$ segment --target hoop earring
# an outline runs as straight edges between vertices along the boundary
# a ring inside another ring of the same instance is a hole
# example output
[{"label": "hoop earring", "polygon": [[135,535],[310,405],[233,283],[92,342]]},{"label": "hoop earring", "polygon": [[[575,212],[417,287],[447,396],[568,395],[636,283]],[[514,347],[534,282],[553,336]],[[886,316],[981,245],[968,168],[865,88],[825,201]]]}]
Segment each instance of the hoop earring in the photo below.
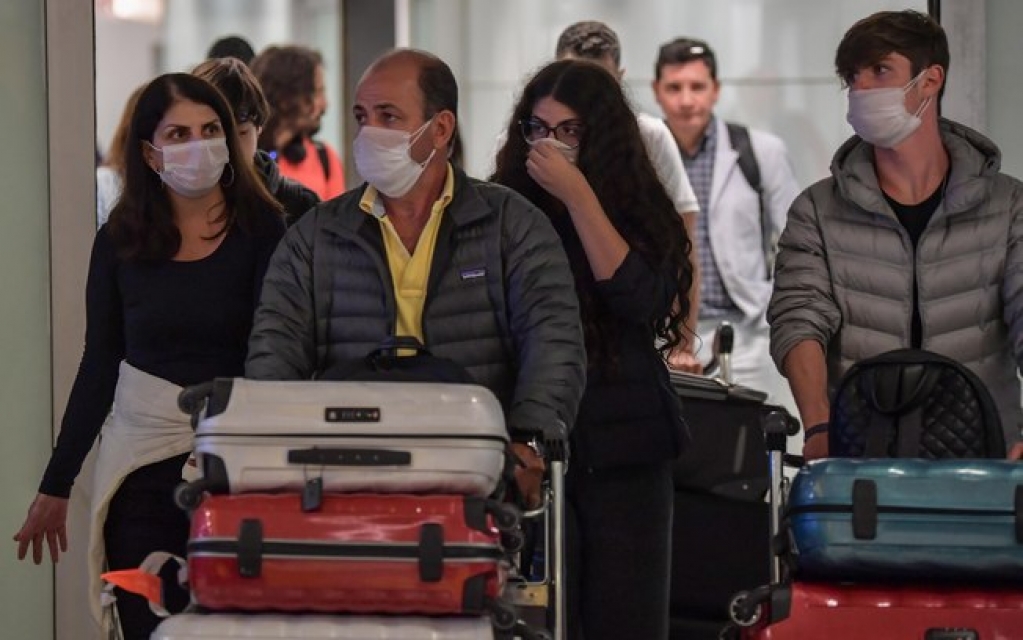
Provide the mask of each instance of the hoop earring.
[{"label": "hoop earring", "polygon": [[221,186],[228,187],[232,185],[235,179],[235,172],[230,162],[225,165],[226,169],[230,169],[230,177],[225,183],[222,176],[221,180]]}]

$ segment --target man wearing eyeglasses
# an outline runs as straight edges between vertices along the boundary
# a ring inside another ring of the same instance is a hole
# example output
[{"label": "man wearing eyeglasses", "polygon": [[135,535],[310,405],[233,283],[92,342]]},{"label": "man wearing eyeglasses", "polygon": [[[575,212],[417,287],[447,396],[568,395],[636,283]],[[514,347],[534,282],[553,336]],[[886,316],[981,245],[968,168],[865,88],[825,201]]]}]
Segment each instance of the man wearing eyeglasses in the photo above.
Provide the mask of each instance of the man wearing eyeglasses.
[{"label": "man wearing eyeglasses", "polygon": [[[679,156],[671,133],[661,120],[640,112],[636,114],[640,132],[648,155],[677,212],[682,216],[689,238],[695,238],[699,207],[698,201]],[[618,36],[610,27],[600,21],[582,21],[571,25],[562,31],[556,44],[556,57],[588,60],[603,67],[621,82],[625,69],[621,67],[621,48]],[[670,354],[669,363],[675,369],[697,373],[702,372],[702,366],[693,353],[694,341],[690,340]],[[696,325],[699,303],[699,263],[695,241],[690,255],[694,268],[694,285],[690,290],[689,303],[690,313],[685,325],[691,329]]]},{"label": "man wearing eyeglasses", "polygon": [[747,128],[747,158],[750,151],[759,169],[760,185],[751,184],[744,173],[737,144],[725,122],[713,114],[720,90],[715,53],[702,40],[679,38],[661,46],[655,68],[653,88],[697,196],[701,212],[694,237],[697,245],[701,271],[698,333],[706,344],[721,321],[729,321],[736,331],[732,368],[734,381],[771,394],[772,401],[796,410],[788,387],[769,355],[769,331],[765,316],[773,285],[771,264],[776,240],[784,226],[787,210],[799,191],[784,144],[777,136]]}]

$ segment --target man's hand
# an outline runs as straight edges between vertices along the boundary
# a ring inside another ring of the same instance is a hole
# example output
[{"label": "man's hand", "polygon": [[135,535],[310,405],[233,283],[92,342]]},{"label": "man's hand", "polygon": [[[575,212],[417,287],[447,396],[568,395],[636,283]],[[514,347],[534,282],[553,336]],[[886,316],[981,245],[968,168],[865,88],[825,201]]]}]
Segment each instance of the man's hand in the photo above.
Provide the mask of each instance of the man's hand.
[{"label": "man's hand", "polygon": [[666,359],[668,366],[672,369],[689,373],[698,374],[703,374],[703,365],[695,355],[687,347],[679,346],[675,346],[668,354]]},{"label": "man's hand", "polygon": [[516,482],[525,502],[524,506],[528,509],[536,508],[541,502],[541,487],[546,467],[544,461],[529,445],[522,443],[511,443],[513,454],[520,459],[523,465],[516,465],[514,473]]},{"label": "man's hand", "polygon": [[1023,460],[1023,442],[1019,442],[1014,445],[1009,452],[1007,458],[1010,460]]}]

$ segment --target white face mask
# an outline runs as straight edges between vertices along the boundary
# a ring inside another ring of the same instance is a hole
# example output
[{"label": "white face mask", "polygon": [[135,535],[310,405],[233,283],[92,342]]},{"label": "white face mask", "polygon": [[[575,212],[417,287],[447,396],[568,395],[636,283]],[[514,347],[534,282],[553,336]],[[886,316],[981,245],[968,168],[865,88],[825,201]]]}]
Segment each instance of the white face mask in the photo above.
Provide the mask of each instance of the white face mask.
[{"label": "white face mask", "polygon": [[370,126],[363,126],[353,142],[353,150],[356,169],[363,178],[378,191],[388,197],[399,198],[408,193],[416,183],[436,152],[435,147],[426,160],[420,163],[411,158],[411,146],[420,137],[432,120],[431,118],[413,133]]},{"label": "white face mask", "polygon": [[179,195],[188,198],[199,198],[211,192],[220,179],[229,160],[229,152],[226,139],[221,137],[181,143],[165,146],[161,149],[150,144],[151,148],[160,153],[162,157],[163,171],[158,173],[165,184]]},{"label": "white face mask", "polygon": [[847,120],[857,134],[865,141],[881,148],[893,148],[910,136],[921,124],[920,116],[931,102],[931,97],[924,100],[914,114],[910,114],[905,107],[905,95],[924,76],[924,70],[903,87],[854,90],[850,89],[848,93],[848,107]]},{"label": "white face mask", "polygon": [[572,147],[552,137],[548,137],[535,140],[527,140],[527,144],[531,147],[541,144],[549,144],[562,153],[568,161],[574,164],[577,162],[579,150],[579,147]]}]

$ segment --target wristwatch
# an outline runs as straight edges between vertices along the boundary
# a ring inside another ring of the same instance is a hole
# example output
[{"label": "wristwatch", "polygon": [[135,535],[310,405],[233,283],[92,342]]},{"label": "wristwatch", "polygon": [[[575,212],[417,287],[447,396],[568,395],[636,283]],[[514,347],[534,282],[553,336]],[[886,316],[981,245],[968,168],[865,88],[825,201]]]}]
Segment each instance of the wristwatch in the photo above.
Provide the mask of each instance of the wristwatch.
[{"label": "wristwatch", "polygon": [[541,459],[545,458],[546,451],[542,441],[535,436],[528,440],[525,444]]}]

